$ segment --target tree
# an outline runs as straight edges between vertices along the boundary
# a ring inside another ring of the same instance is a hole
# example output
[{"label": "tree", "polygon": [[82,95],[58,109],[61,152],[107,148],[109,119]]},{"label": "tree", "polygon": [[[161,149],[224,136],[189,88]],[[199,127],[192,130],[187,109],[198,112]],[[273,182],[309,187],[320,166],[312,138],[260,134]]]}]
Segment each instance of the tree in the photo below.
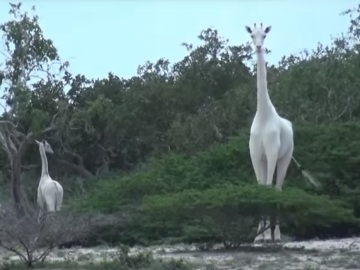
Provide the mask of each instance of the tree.
[{"label": "tree", "polygon": [[[43,111],[44,108],[35,108],[31,102],[35,100],[36,94],[31,90],[47,89],[57,85],[61,88],[62,82],[56,79],[56,75],[52,72],[56,64],[60,73],[68,66],[68,63],[61,64],[56,49],[53,45],[51,40],[44,38],[36,15],[29,16],[27,12],[21,13],[21,3],[18,4],[11,4],[10,13],[14,16],[13,20],[0,25],[0,28],[4,34],[4,48],[3,55],[6,56],[5,64],[1,72],[2,76],[1,85],[5,93],[3,97],[6,101],[5,111],[0,124],[0,143],[7,155],[11,168],[12,197],[18,213],[22,214],[24,210],[24,205],[22,201],[21,180],[22,160],[29,145],[36,136],[45,134],[56,129],[54,122],[58,113],[50,115],[48,111]],[[30,115],[33,119],[28,119]]]}]

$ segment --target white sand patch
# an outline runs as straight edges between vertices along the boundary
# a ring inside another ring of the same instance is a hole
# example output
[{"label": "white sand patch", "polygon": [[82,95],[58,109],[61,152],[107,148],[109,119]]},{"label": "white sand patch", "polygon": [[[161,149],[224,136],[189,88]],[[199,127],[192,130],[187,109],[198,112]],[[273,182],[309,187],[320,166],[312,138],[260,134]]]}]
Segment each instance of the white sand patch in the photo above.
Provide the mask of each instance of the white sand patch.
[{"label": "white sand patch", "polygon": [[339,250],[348,249],[360,251],[360,238],[346,238],[342,239],[319,240],[291,242],[286,243],[282,246],[286,247],[291,248],[303,248],[306,250]]},{"label": "white sand patch", "polygon": [[[183,244],[170,246],[166,245],[146,247],[134,247],[129,249],[129,255],[134,256],[140,253],[147,252],[151,252],[156,258],[167,259],[182,259],[197,265],[196,269],[206,269],[206,266],[214,266],[214,269],[230,269],[234,270],[239,269],[249,270],[256,269],[285,269],[292,270],[315,269],[360,269],[360,238],[347,238],[345,239],[336,239],[323,241],[319,240],[283,243],[282,246],[288,248],[284,250],[272,251],[253,251],[249,252],[241,251],[233,251],[229,252],[220,250],[204,252],[198,251],[194,245],[189,245]],[[88,248],[56,249],[47,258],[48,261],[76,261],[80,263],[99,262],[112,260],[117,257],[118,249],[105,247],[99,247],[95,248]],[[1,256],[1,260],[19,260],[19,258],[5,251]],[[263,245],[257,244],[252,246],[257,247]]]}]

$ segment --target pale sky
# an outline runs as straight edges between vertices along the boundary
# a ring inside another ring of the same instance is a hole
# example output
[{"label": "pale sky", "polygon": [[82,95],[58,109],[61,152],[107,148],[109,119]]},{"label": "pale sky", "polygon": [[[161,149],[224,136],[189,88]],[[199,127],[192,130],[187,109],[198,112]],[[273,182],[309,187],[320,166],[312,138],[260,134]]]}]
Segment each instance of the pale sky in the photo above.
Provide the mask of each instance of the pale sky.
[{"label": "pale sky", "polygon": [[[71,1],[47,0],[24,0],[22,9],[30,11],[30,6],[35,5],[40,19],[40,25],[44,32],[45,37],[52,39],[59,52],[61,59],[70,61],[70,71],[76,74],[80,73],[89,78],[105,78],[109,71],[120,77],[128,78],[136,74],[138,66],[143,64],[148,60],[154,62],[160,58],[167,58],[173,63],[182,59],[187,53],[184,47],[180,46],[181,42],[191,43],[195,45],[199,44],[197,37],[201,31],[209,27],[213,27],[219,31],[220,37],[229,38],[229,45],[237,45],[249,41],[250,37],[243,27],[247,24],[252,27],[254,22],[272,26],[272,30],[268,35],[265,46],[273,52],[267,59],[271,64],[277,64],[283,55],[297,53],[303,49],[315,49],[318,42],[329,44],[332,36],[336,36],[346,31],[349,24],[349,17],[338,15],[346,9],[355,7],[359,1],[351,0],[342,1],[336,0],[301,0],[268,0],[264,1],[256,0],[185,0],[181,1],[151,0],[76,0]],[[0,1],[0,24],[11,18],[8,14],[9,6],[7,1]]]}]

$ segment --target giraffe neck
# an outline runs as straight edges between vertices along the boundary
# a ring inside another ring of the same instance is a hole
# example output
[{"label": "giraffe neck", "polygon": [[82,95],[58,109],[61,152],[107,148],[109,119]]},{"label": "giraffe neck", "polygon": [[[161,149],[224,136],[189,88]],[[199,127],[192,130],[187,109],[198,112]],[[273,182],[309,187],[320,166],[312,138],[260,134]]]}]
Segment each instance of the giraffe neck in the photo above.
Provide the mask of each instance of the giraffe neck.
[{"label": "giraffe neck", "polygon": [[39,148],[39,149],[42,162],[42,169],[41,178],[42,180],[44,176],[49,176],[48,167],[48,163],[44,147],[41,144]]},{"label": "giraffe neck", "polygon": [[272,110],[273,106],[268,93],[267,84],[267,76],[266,67],[265,63],[264,52],[257,52],[257,112],[261,115],[267,116]]}]

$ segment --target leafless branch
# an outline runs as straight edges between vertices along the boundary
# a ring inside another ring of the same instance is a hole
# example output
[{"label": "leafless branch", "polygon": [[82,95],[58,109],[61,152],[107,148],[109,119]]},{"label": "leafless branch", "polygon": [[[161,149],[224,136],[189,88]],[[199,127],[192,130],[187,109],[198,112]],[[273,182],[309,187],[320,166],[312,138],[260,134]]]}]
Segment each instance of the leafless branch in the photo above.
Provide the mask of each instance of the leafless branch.
[{"label": "leafless branch", "polygon": [[38,212],[34,209],[22,217],[17,217],[15,209],[8,207],[1,210],[0,213],[0,246],[7,250],[16,254],[26,265],[30,266],[39,261],[44,261],[48,254],[57,246],[63,243],[80,239],[92,232],[97,225],[104,221],[104,217],[97,215],[92,215],[86,214],[80,215],[71,213],[61,212],[50,213],[46,214],[46,219],[40,224],[37,219]]},{"label": "leafless branch", "polygon": [[105,153],[110,153],[111,156],[114,157],[116,156],[116,154],[111,147],[109,147],[105,148],[102,144],[98,143],[97,142],[97,146]]},{"label": "leafless branch", "polygon": [[76,153],[71,151],[64,147],[63,150],[63,152],[64,154],[76,159],[78,165],[83,165],[81,166],[85,165],[83,163],[83,159],[81,155],[80,157],[80,155]]},{"label": "leafless branch", "polygon": [[16,130],[16,128],[14,124],[8,121],[0,121],[0,142],[2,146],[2,147],[7,153],[10,159],[10,160],[16,155],[17,151],[17,149],[14,143],[11,139],[13,137],[12,134],[14,134],[14,130]]},{"label": "leafless branch", "polygon": [[[64,109],[58,111],[57,113],[53,115],[50,125],[46,128],[41,131],[39,135],[42,135],[48,133],[52,131],[54,131],[58,130],[58,128],[55,123],[56,119],[58,118],[61,113],[63,113],[66,108],[62,108]],[[32,140],[34,135],[32,131],[31,131],[25,136],[28,141]]]},{"label": "leafless branch", "polygon": [[4,57],[6,59],[10,58],[11,56],[8,52],[0,51],[0,52]]},{"label": "leafless branch", "polygon": [[90,178],[94,176],[93,175],[90,171],[87,170],[83,164],[76,164],[72,162],[68,161],[64,159],[57,159],[58,162],[64,165],[69,167],[80,174],[81,175],[86,178]]},{"label": "leafless branch", "polygon": [[28,170],[34,169],[39,167],[39,164],[30,164],[28,165],[22,165],[22,168]]},{"label": "leafless branch", "polygon": [[350,109],[351,105],[351,98],[353,97],[349,97],[348,96],[347,101],[343,108],[339,110],[339,111],[336,116],[333,117],[333,121],[334,119],[335,121],[339,119]]}]

